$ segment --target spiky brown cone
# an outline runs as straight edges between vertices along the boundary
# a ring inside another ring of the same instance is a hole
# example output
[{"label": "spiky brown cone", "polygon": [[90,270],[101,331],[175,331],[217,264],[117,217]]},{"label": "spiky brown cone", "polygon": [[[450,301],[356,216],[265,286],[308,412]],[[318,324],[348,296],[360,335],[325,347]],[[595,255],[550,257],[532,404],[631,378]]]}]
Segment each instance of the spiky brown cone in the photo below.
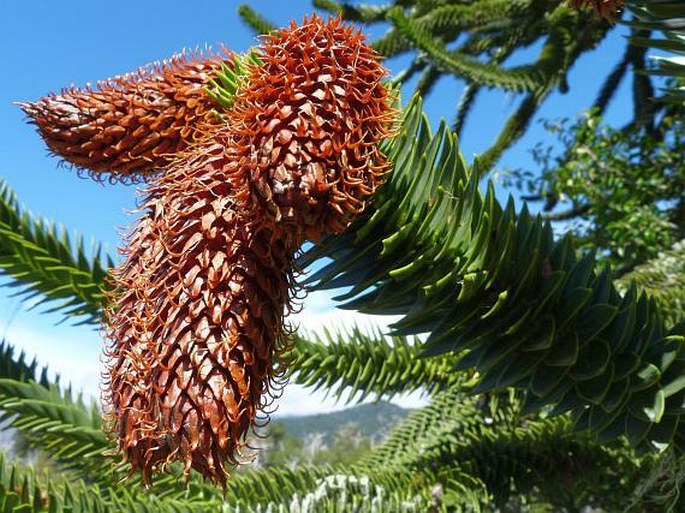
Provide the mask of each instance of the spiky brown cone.
[{"label": "spiky brown cone", "polygon": [[222,55],[202,55],[182,54],[161,65],[145,67],[135,72],[100,83],[97,89],[67,89],[56,95],[49,95],[34,103],[20,103],[21,108],[28,114],[51,151],[78,168],[87,170],[92,177],[99,179],[136,181],[167,167],[178,154],[221,122],[212,111],[216,106],[204,89],[222,62],[231,61],[234,57],[225,51]]},{"label": "spiky brown cone", "polygon": [[587,5],[590,5],[597,15],[613,22],[616,19],[617,15],[623,8],[625,3],[624,0],[570,0],[570,2],[574,8],[578,9]]},{"label": "spiky brown cone", "polygon": [[290,289],[293,248],[253,223],[245,221],[230,198],[229,181],[221,171],[224,161],[224,145],[214,144],[176,168],[151,189],[144,214],[125,251],[126,261],[113,275],[122,294],[107,315],[111,343],[106,374],[107,391],[104,397],[110,422],[125,458],[135,470],[141,470],[144,482],[149,483],[153,472],[176,460],[184,461],[186,474],[192,468],[223,486],[227,476],[226,462],[235,463],[245,438],[274,385],[273,365],[275,348],[283,329],[283,317]]},{"label": "spiky brown cone", "polygon": [[273,362],[292,285],[292,256],[306,237],[314,238],[343,229],[363,208],[389,167],[377,144],[390,133],[394,113],[387,104],[390,99],[381,82],[384,72],[376,57],[356,31],[337,20],[324,21],[316,16],[266,39],[259,57],[264,65],[252,67],[231,109],[223,114],[227,123],[176,162],[152,183],[141,220],[124,250],[125,262],[113,275],[119,292],[106,316],[110,343],[105,398],[112,426],[125,458],[149,481],[154,471],[177,459],[223,485],[227,476],[226,462],[234,463],[246,433],[267,400],[273,380]]},{"label": "spiky brown cone", "polygon": [[389,166],[378,145],[391,131],[396,112],[389,108],[391,101],[389,90],[381,83],[386,73],[376,54],[365,42],[359,30],[334,18],[326,22],[314,15],[299,26],[292,24],[265,37],[259,57],[263,64],[253,69],[247,81],[247,88],[237,95],[235,105],[228,117],[238,161],[235,181],[242,187],[252,203],[251,209],[262,222],[268,222],[301,238],[318,239],[322,234],[342,231],[365,207],[366,201],[383,181]]}]

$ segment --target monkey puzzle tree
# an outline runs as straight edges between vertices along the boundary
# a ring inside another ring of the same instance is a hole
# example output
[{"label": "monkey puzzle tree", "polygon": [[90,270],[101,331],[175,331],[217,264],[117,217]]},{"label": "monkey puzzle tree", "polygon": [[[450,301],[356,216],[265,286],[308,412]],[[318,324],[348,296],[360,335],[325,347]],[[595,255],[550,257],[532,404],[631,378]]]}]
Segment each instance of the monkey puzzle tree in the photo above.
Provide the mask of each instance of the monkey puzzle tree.
[{"label": "monkey puzzle tree", "polygon": [[[86,250],[47,222],[23,212],[6,185],[0,201],[0,248],[3,270],[28,295],[41,295],[54,309],[83,322],[97,323],[104,313],[113,346],[109,375],[111,412],[116,418],[118,444],[130,464],[118,465],[113,443],[103,434],[100,412],[45,378],[37,380],[36,367],[3,346],[0,407],[31,444],[51,456],[62,472],[43,477],[20,465],[0,461],[0,495],[5,511],[340,511],[445,511],[549,505],[573,511],[589,503],[617,510],[652,463],[654,450],[678,451],[683,442],[684,328],[661,312],[677,312],[683,288],[668,281],[682,261],[679,245],[673,258],[634,272],[643,287],[673,290],[654,298],[634,285],[628,275],[615,284],[610,269],[596,267],[592,255],[577,256],[569,238],[555,239],[549,224],[508,202],[500,206],[489,183],[480,191],[481,167],[465,165],[454,134],[444,123],[432,134],[418,96],[404,105],[380,83],[382,70],[357,33],[342,23],[314,18],[268,37],[262,47],[245,56],[212,56],[148,71],[94,91],[72,91],[26,106],[54,151],[95,173],[152,171],[145,212],[128,244],[127,261],[108,279],[112,260]],[[272,377],[282,372],[307,385],[350,390],[362,397],[423,389],[432,396],[430,405],[414,413],[364,459],[352,465],[236,471],[222,491],[189,473],[190,467],[221,484]],[[323,262],[299,284],[310,290],[350,288],[338,298],[344,306],[364,313],[402,315],[389,338],[359,332],[288,335],[282,321],[294,268],[305,270]],[[163,471],[146,491],[137,486],[138,476],[118,484],[131,465],[149,482],[153,471]],[[314,245],[292,262],[291,255],[306,238]]]}]

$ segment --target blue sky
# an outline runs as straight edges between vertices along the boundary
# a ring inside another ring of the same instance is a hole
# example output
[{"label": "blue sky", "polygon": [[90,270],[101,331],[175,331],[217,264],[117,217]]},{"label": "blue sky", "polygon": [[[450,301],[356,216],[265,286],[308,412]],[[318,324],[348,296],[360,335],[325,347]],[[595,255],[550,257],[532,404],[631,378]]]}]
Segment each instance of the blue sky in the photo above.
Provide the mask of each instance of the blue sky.
[{"label": "blue sky", "polygon": [[[0,175],[17,193],[20,200],[30,211],[53,220],[83,234],[87,240],[101,240],[113,253],[122,233],[133,220],[127,213],[135,207],[135,188],[118,185],[102,185],[77,176],[73,171],[58,167],[58,159],[49,157],[44,145],[33,128],[25,123],[23,113],[11,102],[31,100],[66,86],[93,83],[169,56],[183,49],[222,44],[237,52],[257,43],[252,33],[241,22],[236,12],[238,0],[187,2],[174,0],[98,2],[68,1],[58,3],[1,0],[0,5],[0,43],[3,50],[3,79],[0,83]],[[97,331],[58,323],[63,318],[30,311],[5,288],[0,291],[0,336],[31,354],[41,354],[41,362],[62,373],[63,379],[85,388],[88,395],[96,396],[101,342]],[[585,56],[569,75],[570,94],[554,94],[539,113],[540,118],[574,117],[597,96],[598,79],[604,77],[621,56],[625,31],[622,27],[597,50]],[[495,91],[482,94],[465,130],[461,148],[468,160],[488,146],[518,102],[518,98]],[[253,0],[250,5],[281,26],[312,11],[310,0]],[[434,124],[443,114],[450,122],[462,84],[453,79],[443,79],[425,105]],[[355,319],[350,313],[331,312],[331,303],[324,294],[308,297],[301,323],[313,329],[322,323]],[[546,134],[539,123],[534,124],[524,140],[506,154],[500,163],[510,168],[533,167],[528,150]],[[320,411],[335,407],[330,401],[320,404],[320,396],[309,397],[307,391],[288,390],[280,411],[286,413]],[[614,124],[628,120],[631,114],[627,80],[607,116]],[[537,47],[516,56],[524,61],[536,55]],[[389,62],[390,71],[397,72],[403,67],[403,62]],[[383,29],[374,28],[375,36]]]}]

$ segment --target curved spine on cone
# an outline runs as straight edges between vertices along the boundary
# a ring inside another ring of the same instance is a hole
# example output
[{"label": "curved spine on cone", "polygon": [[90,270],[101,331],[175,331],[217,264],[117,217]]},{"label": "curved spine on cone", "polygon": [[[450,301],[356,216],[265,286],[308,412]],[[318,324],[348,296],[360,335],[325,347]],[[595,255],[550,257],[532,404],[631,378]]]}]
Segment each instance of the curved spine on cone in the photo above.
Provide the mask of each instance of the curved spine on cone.
[{"label": "curved spine on cone", "polygon": [[50,150],[70,164],[87,172],[95,180],[126,181],[142,181],[157,171],[165,169],[178,154],[220,125],[221,121],[213,110],[216,104],[207,92],[207,87],[214,74],[223,65],[229,67],[236,57],[231,53],[224,51],[214,55],[180,54],[161,64],[144,67],[135,72],[100,82],[96,89],[74,87],[46,96],[35,102],[19,104],[35,125]]}]

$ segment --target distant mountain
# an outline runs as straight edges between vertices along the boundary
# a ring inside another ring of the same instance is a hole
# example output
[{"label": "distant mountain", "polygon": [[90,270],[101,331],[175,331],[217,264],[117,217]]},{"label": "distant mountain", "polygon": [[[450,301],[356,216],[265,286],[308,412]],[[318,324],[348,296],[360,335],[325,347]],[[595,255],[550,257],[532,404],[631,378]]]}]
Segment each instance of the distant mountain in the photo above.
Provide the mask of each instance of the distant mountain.
[{"label": "distant mountain", "polygon": [[382,401],[376,403],[359,405],[341,411],[322,414],[299,416],[287,416],[274,418],[271,422],[282,424],[290,436],[304,439],[311,433],[324,433],[326,443],[330,443],[334,434],[343,426],[350,423],[356,423],[360,428],[363,435],[376,441],[384,438],[392,427],[410,413],[412,409],[406,409],[388,402]]}]

